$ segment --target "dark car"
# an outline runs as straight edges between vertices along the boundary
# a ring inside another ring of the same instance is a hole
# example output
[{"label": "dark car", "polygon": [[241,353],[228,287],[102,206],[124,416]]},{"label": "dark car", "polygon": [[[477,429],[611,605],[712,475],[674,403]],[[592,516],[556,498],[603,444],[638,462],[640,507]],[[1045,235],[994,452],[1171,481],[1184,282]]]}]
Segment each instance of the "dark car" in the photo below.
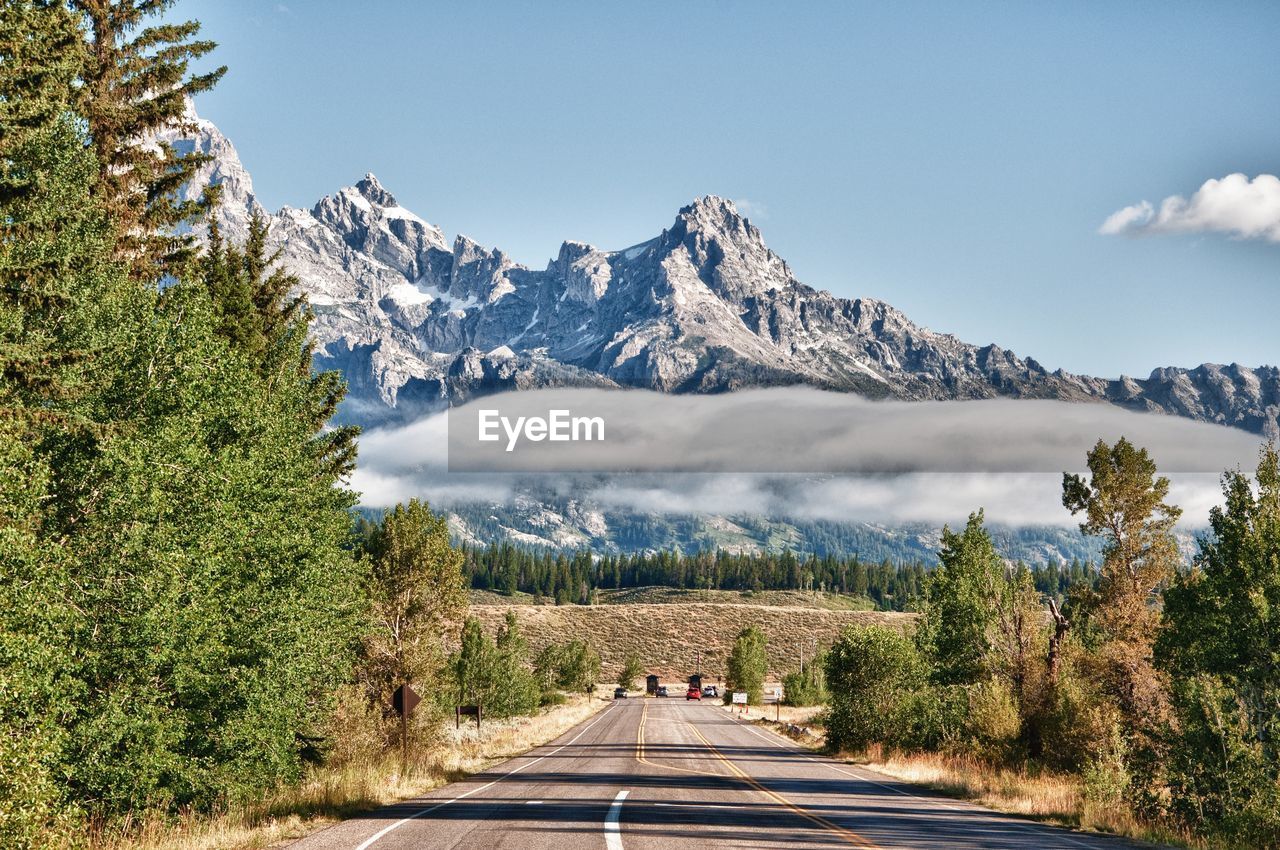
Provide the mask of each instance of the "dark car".
[{"label": "dark car", "polygon": [[656,690],[656,697],[669,697],[667,686],[658,686]]},{"label": "dark car", "polygon": [[621,687],[619,687],[614,690],[614,699],[623,699],[628,697],[628,693],[627,690]]},{"label": "dark car", "polygon": [[707,685],[702,688],[702,696],[712,698],[718,697],[718,688],[714,685]]},{"label": "dark car", "polygon": [[690,686],[687,691],[686,696],[686,700],[701,700],[702,693],[700,689],[695,686]]}]

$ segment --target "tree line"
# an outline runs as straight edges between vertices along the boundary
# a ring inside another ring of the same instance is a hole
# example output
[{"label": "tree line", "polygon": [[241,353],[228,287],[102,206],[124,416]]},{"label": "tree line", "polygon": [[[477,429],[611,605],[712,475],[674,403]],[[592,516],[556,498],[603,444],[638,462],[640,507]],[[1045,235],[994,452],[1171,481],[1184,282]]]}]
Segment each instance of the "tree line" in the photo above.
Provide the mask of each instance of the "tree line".
[{"label": "tree line", "polygon": [[[929,568],[924,562],[867,562],[855,557],[804,555],[790,551],[738,553],[711,549],[687,553],[676,550],[631,554],[595,554],[588,550],[553,552],[503,542],[481,547],[464,546],[465,568],[471,587],[511,595],[519,591],[556,604],[592,604],[598,590],[661,586],[681,588],[746,591],[789,590],[840,593],[866,598],[879,610],[914,611],[922,598]],[[1075,560],[1069,564],[1038,564],[1025,569],[1037,591],[1061,600],[1076,585],[1090,585],[1097,581],[1097,571],[1092,565]]]},{"label": "tree line", "polygon": [[1222,846],[1280,848],[1280,665],[1280,460],[1273,446],[1265,447],[1254,477],[1235,471],[1223,475],[1224,506],[1215,508],[1193,564],[1184,564],[1172,532],[1182,512],[1168,501],[1169,484],[1146,452],[1122,439],[1113,446],[1100,442],[1088,455],[1089,476],[1064,476],[1063,505],[1083,518],[1081,529],[1105,541],[1099,582],[1075,586],[1062,607],[1038,591],[1026,569],[1010,568],[997,556],[979,510],[961,531],[945,530],[939,565],[926,582],[919,627],[912,635],[881,627],[850,628],[825,655],[829,745],[836,750],[861,750],[876,744],[904,750],[961,754],[1024,771],[1052,768],[1080,776],[1087,804],[1098,811],[1129,816]]}]

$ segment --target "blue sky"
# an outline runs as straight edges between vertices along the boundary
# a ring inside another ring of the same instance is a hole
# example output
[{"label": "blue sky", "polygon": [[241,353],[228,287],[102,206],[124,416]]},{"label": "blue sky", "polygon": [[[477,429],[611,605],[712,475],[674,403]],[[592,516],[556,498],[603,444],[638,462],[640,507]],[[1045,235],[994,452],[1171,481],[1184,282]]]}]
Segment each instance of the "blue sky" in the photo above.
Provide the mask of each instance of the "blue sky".
[{"label": "blue sky", "polygon": [[920,323],[977,344],[995,342],[1048,366],[1109,377],[1207,361],[1280,364],[1280,238],[1235,238],[1206,217],[1151,215],[1119,236],[1098,233],[1107,217],[1131,205],[1193,194],[1210,178],[1280,173],[1280,3],[887,4],[601,3],[249,2],[245,0],[182,0],[174,14],[200,19],[230,72],[197,106],[234,140],[266,206],[304,206],[371,171],[408,207],[453,235],[461,232],[540,268],[568,237],[618,249],[654,236],[695,196],[712,193],[738,200],[802,281],[841,295],[882,297]]}]

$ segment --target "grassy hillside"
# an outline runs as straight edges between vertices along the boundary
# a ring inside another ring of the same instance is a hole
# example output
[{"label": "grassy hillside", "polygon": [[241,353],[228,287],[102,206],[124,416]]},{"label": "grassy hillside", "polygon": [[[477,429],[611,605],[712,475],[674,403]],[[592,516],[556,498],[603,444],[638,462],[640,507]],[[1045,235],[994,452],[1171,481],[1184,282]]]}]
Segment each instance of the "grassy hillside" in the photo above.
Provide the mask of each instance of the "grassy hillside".
[{"label": "grassy hillside", "polygon": [[[810,608],[841,611],[872,611],[875,607],[873,601],[864,597],[843,594],[800,591],[748,591],[687,589],[659,586],[613,589],[600,589],[598,596],[598,605],[636,604],[709,603]],[[530,594],[518,592],[508,595],[482,590],[471,590],[472,605],[534,605],[536,599]]]},{"label": "grassy hillside", "polygon": [[[515,611],[535,653],[550,643],[578,639],[589,641],[602,656],[605,682],[610,681],[629,654],[634,653],[649,672],[658,674],[665,681],[681,681],[693,670],[697,651],[702,650],[702,672],[713,680],[724,675],[726,660],[739,629],[754,624],[767,634],[771,677],[775,679],[798,667],[801,652],[811,656],[815,643],[820,647],[828,646],[846,625],[876,623],[904,629],[912,628],[915,615],[825,608],[715,602],[673,602],[560,606],[513,604],[508,600],[502,604],[473,604],[471,611],[492,634],[510,609]],[[507,599],[487,593],[490,599]]]}]

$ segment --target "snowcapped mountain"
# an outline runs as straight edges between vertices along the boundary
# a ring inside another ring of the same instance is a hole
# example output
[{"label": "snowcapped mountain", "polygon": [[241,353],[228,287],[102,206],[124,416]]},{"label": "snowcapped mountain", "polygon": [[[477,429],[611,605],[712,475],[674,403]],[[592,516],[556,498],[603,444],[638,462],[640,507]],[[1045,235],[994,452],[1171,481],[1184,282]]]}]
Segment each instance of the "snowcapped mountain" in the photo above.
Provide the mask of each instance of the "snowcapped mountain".
[{"label": "snowcapped mountain", "polygon": [[253,210],[271,218],[271,237],[285,266],[298,277],[316,313],[317,366],[342,369],[350,387],[342,416],[369,425],[410,418],[454,400],[502,389],[560,385],[645,387],[670,392],[718,392],[752,386],[797,384],[897,399],[1057,398],[1180,415],[1280,438],[1280,369],[1206,364],[1193,369],[1157,368],[1147,379],[1102,379],[1048,370],[995,345],[977,346],[919,326],[884,301],[842,298],[805,286],[764,242],[761,232],[727,200],[708,195],[679,210],[672,224],[655,237],[620,251],[602,250],[580,242],[566,241],[544,270],[530,269],[460,234],[451,243],[440,229],[401,206],[372,174],[303,210],[287,207],[272,215],[259,204],[233,146],[213,124],[191,113],[197,133],[169,139],[180,151],[200,150],[214,157],[189,193],[210,182],[222,185],[220,223],[233,239],[243,235]]}]

